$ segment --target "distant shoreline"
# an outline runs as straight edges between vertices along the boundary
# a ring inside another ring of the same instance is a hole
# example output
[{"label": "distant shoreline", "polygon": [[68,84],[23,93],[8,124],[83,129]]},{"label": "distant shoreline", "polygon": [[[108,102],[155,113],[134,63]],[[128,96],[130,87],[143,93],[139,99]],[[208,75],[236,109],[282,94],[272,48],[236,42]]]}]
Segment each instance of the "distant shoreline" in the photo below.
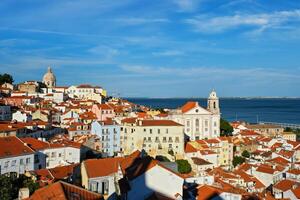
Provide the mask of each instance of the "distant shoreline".
[{"label": "distant shoreline", "polygon": [[[257,99],[255,100],[263,99],[261,100],[268,99],[281,99],[279,100],[286,99],[293,100],[293,99],[297,100],[300,99],[300,97],[219,97],[219,99],[237,99],[250,100]],[[207,97],[120,97],[123,99],[207,99]]]}]

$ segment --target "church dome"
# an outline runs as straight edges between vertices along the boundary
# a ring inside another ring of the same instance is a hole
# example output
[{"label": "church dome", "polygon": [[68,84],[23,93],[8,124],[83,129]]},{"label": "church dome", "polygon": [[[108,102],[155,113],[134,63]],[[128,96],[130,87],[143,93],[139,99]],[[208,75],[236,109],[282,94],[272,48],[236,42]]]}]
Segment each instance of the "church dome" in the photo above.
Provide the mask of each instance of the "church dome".
[{"label": "church dome", "polygon": [[54,87],[56,84],[56,78],[52,71],[51,67],[48,67],[48,71],[47,72],[43,77],[43,83],[47,85],[47,87]]}]

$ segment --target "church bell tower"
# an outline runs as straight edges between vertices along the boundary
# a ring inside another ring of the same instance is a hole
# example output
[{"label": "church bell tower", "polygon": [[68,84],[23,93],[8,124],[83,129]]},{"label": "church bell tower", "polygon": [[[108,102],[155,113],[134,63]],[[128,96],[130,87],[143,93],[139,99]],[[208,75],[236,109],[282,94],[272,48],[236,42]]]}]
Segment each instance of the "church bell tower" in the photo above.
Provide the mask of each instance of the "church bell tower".
[{"label": "church bell tower", "polygon": [[214,114],[220,114],[219,102],[219,98],[218,98],[216,93],[215,90],[212,90],[212,91],[209,96],[207,104],[207,109]]}]

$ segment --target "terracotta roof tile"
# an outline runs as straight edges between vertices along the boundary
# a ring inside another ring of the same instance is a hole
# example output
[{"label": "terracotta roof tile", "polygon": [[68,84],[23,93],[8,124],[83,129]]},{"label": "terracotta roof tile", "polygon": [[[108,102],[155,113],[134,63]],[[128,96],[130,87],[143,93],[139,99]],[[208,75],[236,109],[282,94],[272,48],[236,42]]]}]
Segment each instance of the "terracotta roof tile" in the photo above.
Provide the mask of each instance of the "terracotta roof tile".
[{"label": "terracotta roof tile", "polygon": [[190,102],[188,102],[181,107],[182,114],[183,113],[185,113],[194,108],[197,106],[198,106],[198,102],[188,101]]},{"label": "terracotta roof tile", "polygon": [[32,200],[47,200],[51,199],[60,200],[84,199],[87,200],[98,200],[103,199],[101,195],[81,188],[61,181],[55,183],[37,190],[27,199]]},{"label": "terracotta roof tile", "polygon": [[14,136],[10,136],[6,137],[0,137],[0,157],[2,158],[7,157],[11,157],[23,155],[32,154],[34,153],[34,151],[18,138]]},{"label": "terracotta roof tile", "polygon": [[277,189],[282,191],[286,191],[292,189],[294,185],[298,184],[297,182],[290,180],[283,180],[279,182],[274,185],[273,187]]},{"label": "terracotta roof tile", "polygon": [[174,121],[170,120],[142,120],[142,126],[184,126]]}]

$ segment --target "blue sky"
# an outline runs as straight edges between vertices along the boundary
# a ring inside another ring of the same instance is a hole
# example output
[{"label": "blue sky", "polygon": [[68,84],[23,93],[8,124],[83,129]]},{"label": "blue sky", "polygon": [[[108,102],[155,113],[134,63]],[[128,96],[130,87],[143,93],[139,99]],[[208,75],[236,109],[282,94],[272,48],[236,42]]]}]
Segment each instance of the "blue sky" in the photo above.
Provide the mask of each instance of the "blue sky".
[{"label": "blue sky", "polygon": [[211,89],[215,88],[220,96],[300,96],[300,0],[292,0],[150,0],[50,0],[0,0],[0,73],[8,72],[13,75],[16,83],[27,80],[40,80],[48,65],[52,66],[58,81],[58,85],[67,85],[85,83],[100,85],[107,89],[110,94],[119,94],[123,96],[148,97],[206,97]]}]

